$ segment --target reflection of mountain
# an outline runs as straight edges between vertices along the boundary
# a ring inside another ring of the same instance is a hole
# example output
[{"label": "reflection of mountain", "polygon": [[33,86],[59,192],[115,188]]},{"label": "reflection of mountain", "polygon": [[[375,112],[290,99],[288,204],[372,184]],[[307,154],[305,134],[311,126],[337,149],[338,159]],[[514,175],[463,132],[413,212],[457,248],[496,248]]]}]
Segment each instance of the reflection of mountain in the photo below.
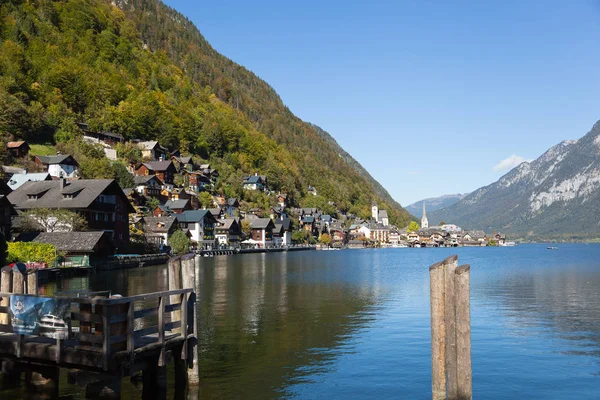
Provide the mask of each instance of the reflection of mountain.
[{"label": "reflection of mountain", "polygon": [[294,383],[301,382],[305,376],[315,373],[334,361],[336,352],[331,350],[341,345],[356,331],[366,326],[372,319],[368,312],[379,300],[379,294],[366,289],[362,291],[346,286],[338,279],[328,279],[328,267],[309,265],[307,259],[289,255],[263,254],[240,257],[219,257],[209,260],[201,259],[199,270],[200,294],[199,302],[201,397],[206,398],[276,398],[286,394],[285,388]]},{"label": "reflection of mountain", "polygon": [[[596,270],[584,270],[566,267],[559,271],[542,270],[531,274],[514,274],[511,279],[501,279],[492,283],[480,292],[487,300],[499,305],[504,310],[515,332],[530,335],[542,328],[551,327],[551,334],[570,341],[571,350],[567,353],[600,356],[600,291],[600,273]],[[480,298],[479,292],[473,292],[473,298]]]}]

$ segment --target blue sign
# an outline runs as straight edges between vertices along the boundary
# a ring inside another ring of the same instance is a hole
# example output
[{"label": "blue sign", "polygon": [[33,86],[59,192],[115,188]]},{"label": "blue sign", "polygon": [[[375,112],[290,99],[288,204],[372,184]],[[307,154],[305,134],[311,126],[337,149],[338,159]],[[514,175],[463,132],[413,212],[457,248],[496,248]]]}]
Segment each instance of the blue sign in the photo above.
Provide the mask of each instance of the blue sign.
[{"label": "blue sign", "polygon": [[13,330],[16,334],[45,336],[57,339],[68,339],[68,328],[70,320],[70,301],[57,299],[49,297],[42,297],[23,295],[10,295],[10,303],[11,319]]}]

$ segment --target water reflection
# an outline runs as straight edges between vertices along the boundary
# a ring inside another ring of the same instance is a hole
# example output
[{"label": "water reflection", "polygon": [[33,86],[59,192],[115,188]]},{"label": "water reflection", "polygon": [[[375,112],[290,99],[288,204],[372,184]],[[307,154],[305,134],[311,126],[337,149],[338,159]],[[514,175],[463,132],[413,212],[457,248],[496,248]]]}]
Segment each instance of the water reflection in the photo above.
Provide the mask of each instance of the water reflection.
[{"label": "water reflection", "polygon": [[[219,258],[200,261],[199,272],[201,287],[199,310],[200,322],[201,398],[273,398],[288,395],[285,389],[294,383],[303,382],[307,377],[325,371],[340,353],[337,349],[357,330],[369,324],[374,315],[367,311],[379,302],[376,293],[364,287],[357,293],[354,286],[327,274],[328,267],[305,262],[303,258],[294,259],[293,270],[288,270],[289,255],[260,255],[227,259]],[[316,272],[325,279],[313,279]],[[223,386],[223,380],[236,383]]]}]

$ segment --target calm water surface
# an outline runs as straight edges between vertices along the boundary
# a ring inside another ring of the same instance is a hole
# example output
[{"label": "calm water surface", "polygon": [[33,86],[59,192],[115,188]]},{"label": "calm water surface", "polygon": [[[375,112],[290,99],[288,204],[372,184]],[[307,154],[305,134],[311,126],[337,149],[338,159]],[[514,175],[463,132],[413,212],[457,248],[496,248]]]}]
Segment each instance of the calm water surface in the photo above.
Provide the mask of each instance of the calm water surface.
[{"label": "calm water surface", "polygon": [[[472,345],[474,397],[484,399],[600,399],[600,245],[564,244],[556,251],[547,250],[545,245],[525,245],[509,248],[413,249],[349,250],[334,252],[304,252],[215,257],[199,259],[199,358],[201,373],[200,398],[211,399],[327,398],[336,399],[431,398],[430,389],[429,265],[455,253],[459,253],[459,262],[471,264]],[[87,287],[97,290],[110,288],[115,293],[129,295],[166,289],[166,267],[158,267],[99,274],[89,279],[76,279],[59,283],[63,289]],[[124,390],[127,397],[138,398],[141,390],[127,383]],[[79,397],[77,389],[63,384],[61,392]],[[55,288],[50,284],[45,289],[50,294]]]}]

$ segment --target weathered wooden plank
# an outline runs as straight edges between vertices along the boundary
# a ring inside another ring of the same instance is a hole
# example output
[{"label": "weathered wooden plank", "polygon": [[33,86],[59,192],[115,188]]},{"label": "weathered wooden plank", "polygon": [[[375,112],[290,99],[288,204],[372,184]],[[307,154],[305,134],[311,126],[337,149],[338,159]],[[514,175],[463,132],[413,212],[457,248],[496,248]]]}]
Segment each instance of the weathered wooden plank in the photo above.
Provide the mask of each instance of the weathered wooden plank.
[{"label": "weathered wooden plank", "polygon": [[149,327],[134,331],[134,339],[138,339],[142,337],[157,333],[158,331],[158,326],[152,326],[150,327]]},{"label": "weathered wooden plank", "polygon": [[470,314],[470,265],[464,265],[457,268],[455,272],[456,312],[457,373],[457,396],[459,400],[470,400],[472,397],[472,377],[471,354],[471,337]]},{"label": "weathered wooden plank", "polygon": [[188,350],[187,345],[187,341],[188,325],[187,327],[188,313],[187,309],[188,295],[186,294],[180,295],[181,317],[181,331],[183,338],[184,336],[184,341],[179,359],[183,360],[187,360],[187,352]]},{"label": "weathered wooden plank", "polygon": [[130,302],[128,306],[127,321],[127,352],[133,357],[133,351],[135,346],[134,337],[134,333],[133,335],[135,329],[134,322],[135,317],[134,316],[135,312],[134,307],[134,303]]},{"label": "weathered wooden plank", "polygon": [[169,297],[164,296],[159,298],[158,309],[158,342],[161,346],[161,349],[158,362],[158,366],[161,367],[166,365],[166,359],[164,346],[165,340],[165,303]]},{"label": "weathered wooden plank", "polygon": [[457,384],[456,351],[456,314],[455,291],[454,285],[455,271],[458,266],[458,256],[454,255],[447,258],[443,261],[444,268],[445,292],[445,323],[446,333],[445,338],[446,342],[445,346],[446,358],[447,390],[447,396],[448,400],[457,400]]},{"label": "weathered wooden plank", "polygon": [[[195,291],[196,285],[196,266],[195,261],[196,259],[193,254],[189,254],[182,257],[182,279],[183,287],[191,291],[188,297],[187,309],[188,313],[187,318],[188,323],[186,328],[188,328],[187,333],[195,334],[197,327],[197,308]],[[185,344],[188,351],[189,360],[188,383],[192,386],[199,385],[199,375],[198,354],[191,346],[187,346],[187,340]],[[183,336],[187,338],[187,334]]]},{"label": "weathered wooden plank", "polygon": [[106,370],[108,369],[108,364],[110,352],[110,327],[109,323],[110,311],[110,307],[104,306],[102,309],[102,334],[103,342],[102,340],[103,356],[103,369]]},{"label": "weathered wooden plank", "polygon": [[32,269],[28,270],[26,275],[27,289],[27,294],[32,295],[37,295],[38,293],[38,280],[37,269]]},{"label": "weathered wooden plank", "polygon": [[153,308],[149,308],[135,311],[134,314],[134,319],[138,319],[158,315],[158,307],[151,307]]},{"label": "weathered wooden plank", "polygon": [[432,368],[432,400],[446,400],[446,372],[445,349],[445,315],[444,298],[445,300],[444,268],[443,263],[439,262],[429,267],[430,275],[431,331],[431,346]]}]

